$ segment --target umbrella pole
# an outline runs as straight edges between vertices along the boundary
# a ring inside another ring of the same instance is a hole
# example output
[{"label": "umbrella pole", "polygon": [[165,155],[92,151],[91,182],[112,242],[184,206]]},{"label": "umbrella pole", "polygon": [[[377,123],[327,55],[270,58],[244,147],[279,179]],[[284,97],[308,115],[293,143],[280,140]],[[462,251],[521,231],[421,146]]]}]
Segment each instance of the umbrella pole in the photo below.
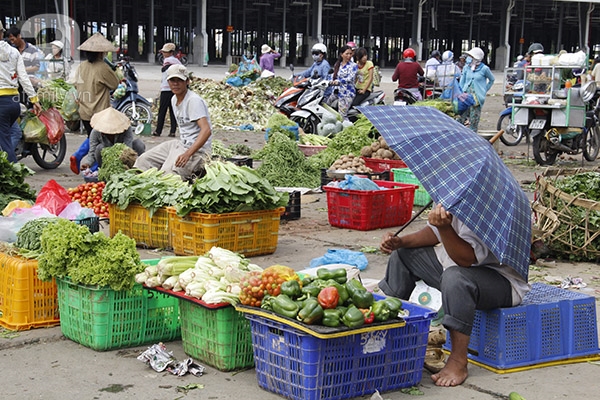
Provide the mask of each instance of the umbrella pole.
[{"label": "umbrella pole", "polygon": [[[393,235],[397,236],[417,218],[428,208],[433,204],[433,200],[431,200],[419,211],[405,224]],[[490,144],[492,144],[500,138],[504,132],[504,130],[501,130],[489,139]]]}]

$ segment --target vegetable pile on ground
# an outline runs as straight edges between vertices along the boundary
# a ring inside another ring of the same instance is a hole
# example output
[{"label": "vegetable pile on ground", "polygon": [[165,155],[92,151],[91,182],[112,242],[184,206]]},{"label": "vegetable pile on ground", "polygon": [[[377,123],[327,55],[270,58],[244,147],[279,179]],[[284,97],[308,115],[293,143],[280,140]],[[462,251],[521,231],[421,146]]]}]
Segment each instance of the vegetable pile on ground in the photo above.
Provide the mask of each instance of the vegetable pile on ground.
[{"label": "vegetable pile on ground", "polygon": [[322,146],[326,146],[330,143],[331,139],[328,137],[318,135],[314,134],[300,134],[299,137],[298,143],[303,145]]},{"label": "vegetable pile on ground", "polygon": [[316,277],[306,276],[301,281],[295,280],[286,280],[279,286],[279,294],[275,293],[265,294],[260,302],[260,307],[281,316],[296,320],[309,325],[322,325],[330,327],[336,327],[345,326],[349,328],[355,328],[375,322],[384,322],[390,319],[397,318],[402,308],[401,300],[391,297],[375,301],[372,293],[367,290],[357,279],[347,280],[347,274],[344,268],[335,269],[319,268]]},{"label": "vegetable pile on ground", "polygon": [[136,274],[144,270],[144,266],[141,262],[134,240],[120,233],[116,234],[113,238],[109,238],[102,232],[91,233],[87,227],[79,225],[71,221],[59,218],[55,223],[48,224],[43,230],[41,237],[41,254],[38,258],[38,278],[44,281],[50,280],[54,277],[63,278],[68,277],[72,282],[87,285],[96,285],[106,287],[110,287],[114,290],[127,290],[132,288]]},{"label": "vegetable pile on ground", "polygon": [[418,101],[412,104],[414,106],[426,106],[433,107],[439,110],[449,116],[455,118],[456,114],[454,112],[453,106],[451,102],[446,100],[438,99],[430,99]]},{"label": "vegetable pile on ground", "polygon": [[250,124],[257,130],[261,129],[266,125],[268,117],[276,110],[272,104],[274,98],[290,85],[289,81],[279,77],[259,80],[243,87],[234,87],[221,82],[217,82],[210,79],[191,78],[189,88],[205,99],[208,105],[211,121],[213,128],[232,128]]},{"label": "vegetable pile on ground", "polygon": [[159,287],[176,292],[185,292],[185,295],[199,299],[209,304],[229,303],[234,304],[239,303],[239,297],[241,292],[240,283],[244,277],[254,271],[260,273],[264,270],[257,265],[252,264],[243,256],[228,250],[213,246],[204,256],[178,256],[161,259],[156,266],[149,266],[142,272],[136,275],[135,281],[148,287]]},{"label": "vegetable pile on ground", "polygon": [[106,202],[115,204],[122,210],[126,209],[130,203],[138,203],[143,207],[149,210],[150,217],[152,217],[155,211],[161,207],[166,206],[171,206],[181,202],[185,202],[192,194],[191,187],[188,183],[183,181],[179,175],[166,173],[155,168],[151,168],[143,172],[137,169],[131,169],[119,174],[111,176],[107,181],[102,193],[102,200]]},{"label": "vegetable pile on ground", "polygon": [[211,145],[213,158],[219,158],[226,159],[231,158],[235,156],[251,156],[252,150],[249,146],[242,144],[233,144],[226,146],[224,142],[217,139],[213,139]]},{"label": "vegetable pile on ground", "polygon": [[289,194],[276,191],[271,183],[256,171],[246,166],[238,166],[231,162],[213,161],[205,165],[206,175],[196,180],[191,187],[191,195],[177,200],[176,208],[178,216],[184,216],[191,212],[198,212],[216,214],[257,210],[270,210],[286,206],[289,200]]},{"label": "vegetable pile on ground", "polygon": [[92,209],[98,217],[109,217],[108,207],[110,205],[102,200],[103,191],[105,187],[105,183],[101,181],[99,182],[89,182],[81,184],[74,188],[67,189],[72,201],[78,202],[83,207]]},{"label": "vegetable pile on ground", "polygon": [[137,158],[137,154],[133,149],[122,143],[116,143],[112,146],[103,148],[101,152],[102,158],[102,165],[98,170],[98,179],[102,181],[106,181],[112,176],[123,172],[132,168]]},{"label": "vegetable pile on ground", "polygon": [[36,201],[36,193],[25,180],[26,177],[33,175],[34,172],[29,168],[23,164],[19,163],[12,163],[8,161],[7,153],[3,151],[0,151],[0,210],[3,210],[12,200],[19,200]]},{"label": "vegetable pile on ground", "polygon": [[278,112],[274,112],[269,118],[267,122],[266,129],[267,135],[269,137],[277,132],[283,133],[291,139],[296,141],[298,132],[298,125],[292,121],[284,115]]},{"label": "vegetable pile on ground", "polygon": [[267,179],[273,186],[280,187],[299,187],[314,188],[319,186],[320,182],[320,169],[311,164],[305,156],[299,149],[295,140],[291,139],[285,134],[278,132],[271,135],[266,145],[259,151],[253,154],[253,158],[263,160],[257,171],[259,175]]}]

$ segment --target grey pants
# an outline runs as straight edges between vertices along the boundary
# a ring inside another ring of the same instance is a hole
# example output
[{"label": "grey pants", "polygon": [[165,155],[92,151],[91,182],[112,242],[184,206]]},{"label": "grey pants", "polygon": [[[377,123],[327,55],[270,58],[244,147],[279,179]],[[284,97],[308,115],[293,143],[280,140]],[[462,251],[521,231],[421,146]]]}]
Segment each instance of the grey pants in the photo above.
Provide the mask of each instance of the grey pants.
[{"label": "grey pants", "polygon": [[476,310],[488,310],[501,307],[510,307],[512,303],[512,289],[509,281],[493,269],[482,266],[466,268],[457,266],[448,267],[445,271],[439,262],[432,247],[398,249],[391,254],[388,263],[385,278],[378,284],[385,294],[403,299],[408,299],[415,287],[417,281],[422,280],[428,285],[442,291],[442,307],[445,313],[442,322],[447,329],[455,330],[466,335],[470,336]]}]

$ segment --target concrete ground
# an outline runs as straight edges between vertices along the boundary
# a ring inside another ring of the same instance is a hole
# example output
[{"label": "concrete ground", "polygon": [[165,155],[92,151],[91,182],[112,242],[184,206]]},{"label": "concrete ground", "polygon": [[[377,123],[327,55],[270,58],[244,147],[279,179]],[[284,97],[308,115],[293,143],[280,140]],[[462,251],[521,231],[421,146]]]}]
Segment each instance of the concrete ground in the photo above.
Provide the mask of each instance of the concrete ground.
[{"label": "concrete ground", "polygon": [[[101,352],[97,352],[64,338],[60,326],[19,332],[2,331],[0,335],[0,358],[4,367],[0,375],[1,397],[8,399],[176,399],[183,398],[228,399],[242,397],[250,399],[277,399],[282,397],[258,388],[255,369],[238,372],[221,372],[209,366],[204,376],[176,377],[170,374],[155,372],[136,358],[147,346]],[[595,399],[600,387],[597,381],[600,364],[584,362],[529,370],[507,374],[498,374],[470,364],[470,376],[464,384],[455,388],[439,388],[432,384],[429,372],[424,371],[419,388],[427,398],[445,400],[449,398],[478,399],[507,399],[510,392],[516,391],[529,400],[568,399]],[[298,271],[307,267],[311,259],[321,256],[330,248],[347,248],[358,250],[368,246],[377,247],[386,228],[365,232],[331,227],[328,222],[326,195],[321,192],[303,196],[302,219],[281,222],[277,250],[271,255],[253,257],[251,261],[263,267],[275,264],[289,265]],[[597,264],[546,260],[531,268],[530,280],[546,282],[569,276],[582,278],[588,286],[580,291],[600,298],[600,276]],[[526,143],[509,149],[500,143],[499,149],[506,163],[529,196],[533,198],[532,182],[544,170],[527,161],[528,149]],[[83,182],[80,177],[71,173],[66,160],[57,170],[43,171],[29,158],[23,162],[37,173],[27,181],[38,191],[48,179],[55,179],[65,187],[73,187]],[[495,74],[497,79],[485,105],[481,125],[481,130],[494,130],[498,114],[502,107],[502,74]],[[140,79],[140,92],[147,97],[157,97],[161,71],[157,65],[136,64]],[[251,148],[260,148],[265,141],[261,132],[229,132],[216,132],[214,137],[231,142],[247,143]],[[376,281],[384,275],[387,256],[376,253],[366,253],[369,264],[361,276]],[[225,76],[226,68],[222,66],[189,67],[197,76],[221,80]],[[390,79],[392,70],[383,70],[383,88],[390,103],[394,86]],[[84,135],[67,133],[68,155],[82,142]],[[186,358],[181,341],[165,343],[179,360]],[[148,259],[173,254],[167,251],[139,249],[142,259]],[[572,167],[581,166],[581,155],[559,161],[559,166]],[[395,391],[381,394],[383,399],[408,399],[410,395]],[[144,135],[143,139],[148,147],[170,138],[164,136],[159,138]],[[192,384],[204,385],[183,394],[176,388]],[[426,220],[419,219],[406,230],[411,231],[422,227]],[[277,75],[289,76],[289,71],[278,69]],[[107,222],[101,228],[107,232]],[[584,165],[599,165],[595,162]]]}]

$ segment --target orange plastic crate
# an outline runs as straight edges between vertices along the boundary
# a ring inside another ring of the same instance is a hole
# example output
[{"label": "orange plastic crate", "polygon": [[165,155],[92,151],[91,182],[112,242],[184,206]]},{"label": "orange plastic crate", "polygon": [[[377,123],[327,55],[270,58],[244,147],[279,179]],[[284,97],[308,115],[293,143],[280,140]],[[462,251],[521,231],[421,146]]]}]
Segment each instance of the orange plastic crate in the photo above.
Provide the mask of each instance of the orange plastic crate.
[{"label": "orange plastic crate", "polygon": [[172,248],[169,232],[168,215],[166,208],[162,207],[156,210],[151,218],[149,210],[138,204],[130,204],[126,209],[122,210],[115,204],[109,204],[109,233],[111,237],[120,231],[124,234],[132,238],[136,241],[137,245],[149,248]]},{"label": "orange plastic crate", "polygon": [[183,217],[177,216],[175,209],[169,206],[168,210],[172,244],[174,253],[178,255],[203,255],[214,246],[224,248],[248,256],[254,256],[274,253],[277,246],[280,218],[284,211],[284,207],[272,210],[264,210],[218,214],[212,214],[193,212]]},{"label": "orange plastic crate", "polygon": [[345,190],[329,186],[322,186],[327,194],[328,220],[331,226],[342,228],[361,230],[370,230],[403,225],[411,218],[415,189],[419,186],[385,181],[373,181],[383,190]]},{"label": "orange plastic crate", "polygon": [[37,274],[38,261],[12,256],[0,252],[0,326],[10,330],[28,330],[34,328],[55,326],[60,323],[58,310],[57,287],[55,280],[44,282],[38,279]]}]

